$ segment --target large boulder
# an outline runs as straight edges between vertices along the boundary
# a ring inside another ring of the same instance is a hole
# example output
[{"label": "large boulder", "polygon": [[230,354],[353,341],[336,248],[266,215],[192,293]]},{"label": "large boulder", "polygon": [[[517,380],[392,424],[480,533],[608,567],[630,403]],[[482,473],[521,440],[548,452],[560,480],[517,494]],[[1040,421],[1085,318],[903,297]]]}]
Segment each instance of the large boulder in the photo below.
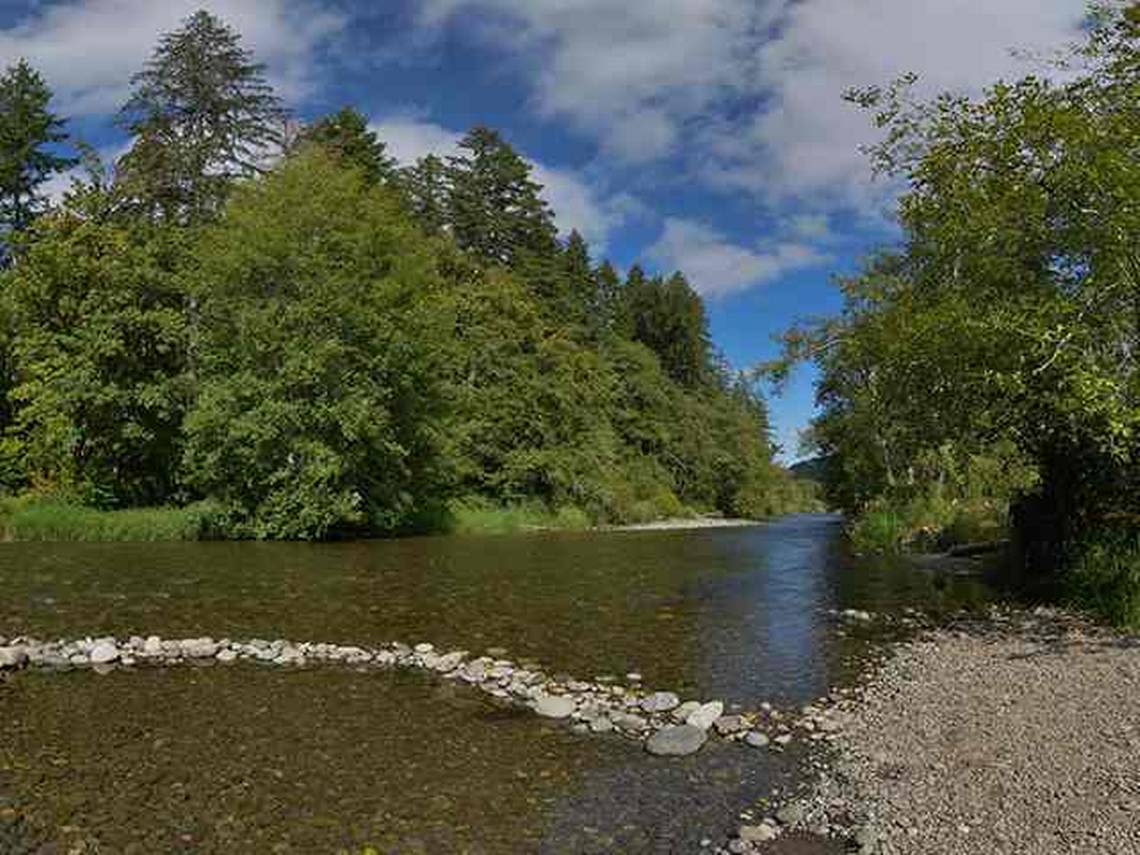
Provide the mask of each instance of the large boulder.
[{"label": "large boulder", "polygon": [[576,703],[573,698],[565,696],[546,695],[538,699],[534,710],[541,716],[557,719],[564,719],[572,715],[576,707]]},{"label": "large boulder", "polygon": [[24,647],[20,646],[10,646],[6,647],[0,647],[0,670],[7,669],[14,669],[22,667],[28,662],[29,656]]}]

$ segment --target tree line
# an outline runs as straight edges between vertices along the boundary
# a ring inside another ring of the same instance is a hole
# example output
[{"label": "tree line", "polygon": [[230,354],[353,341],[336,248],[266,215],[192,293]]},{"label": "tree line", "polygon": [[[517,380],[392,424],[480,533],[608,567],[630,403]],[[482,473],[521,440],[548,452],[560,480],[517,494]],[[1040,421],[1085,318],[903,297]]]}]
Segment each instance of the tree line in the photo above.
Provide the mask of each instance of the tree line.
[{"label": "tree line", "polygon": [[[117,118],[133,141],[127,154],[107,166],[81,145],[79,159],[64,154],[67,135],[42,78],[23,61],[0,78],[0,230],[5,268],[0,277],[0,483],[6,491],[109,509],[151,506],[208,507],[212,530],[225,536],[308,538],[440,528],[459,506],[536,504],[551,510],[570,508],[592,521],[635,521],[697,509],[756,517],[808,506],[812,490],[774,464],[766,407],[753,385],[727,367],[712,348],[704,304],[682,273],[662,277],[596,260],[578,232],[563,240],[530,165],[495,130],[477,126],[462,139],[457,155],[398,166],[360,112],[350,107],[305,125],[294,124],[236,31],[202,10],[160,40]],[[42,198],[44,182],[81,161],[87,170],[58,204]]]},{"label": "tree line", "polygon": [[913,97],[913,77],[848,95],[871,112],[885,140],[870,152],[879,171],[906,184],[897,213],[904,237],[900,248],[870,257],[861,273],[840,283],[846,299],[842,316],[788,333],[789,358],[813,358],[821,371],[819,416],[810,437],[822,458],[830,499],[853,516],[856,536],[879,547],[930,549],[961,539],[1019,536],[1027,562],[1038,568],[1064,568],[1080,597],[1113,615],[1140,618],[1140,232],[1140,3],[1093,6],[1083,42],[1056,61],[1062,73],[995,83],[979,98],[947,94],[930,101]]}]

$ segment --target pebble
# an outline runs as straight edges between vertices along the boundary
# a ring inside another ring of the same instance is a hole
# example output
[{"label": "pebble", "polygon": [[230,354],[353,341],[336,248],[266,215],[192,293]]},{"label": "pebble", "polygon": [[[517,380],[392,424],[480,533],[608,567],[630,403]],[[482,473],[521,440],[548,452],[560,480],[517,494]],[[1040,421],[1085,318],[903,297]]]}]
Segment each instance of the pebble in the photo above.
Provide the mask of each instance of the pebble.
[{"label": "pebble", "polygon": [[706,731],[710,728],[717,719],[721,717],[724,711],[724,704],[718,700],[701,705],[687,717],[686,722],[687,725]]},{"label": "pebble", "polygon": [[751,747],[760,748],[768,746],[770,741],[767,735],[758,731],[752,731],[747,734],[744,739],[745,743]]},{"label": "pebble", "polygon": [[739,839],[746,843],[756,843],[772,841],[778,836],[778,831],[772,826],[766,823],[761,823],[757,825],[740,827],[738,834]]},{"label": "pebble", "polygon": [[120,658],[120,653],[118,648],[114,642],[105,640],[101,640],[94,645],[89,654],[89,661],[95,665],[103,665],[112,663],[116,661]]},{"label": "pebble", "polygon": [[652,735],[646,743],[646,749],[649,753],[660,756],[683,756],[697,753],[707,740],[706,730],[686,724],[668,726],[663,728]]},{"label": "pebble", "polygon": [[7,647],[0,647],[0,669],[18,668],[29,662],[29,655],[25,648],[20,646],[11,646]]},{"label": "pebble", "polygon": [[535,711],[541,716],[556,719],[568,718],[575,711],[576,705],[574,698],[564,696],[545,695],[539,699],[535,706]]},{"label": "pebble", "polygon": [[677,695],[671,692],[656,692],[642,700],[640,705],[642,710],[652,713],[659,712],[665,712],[675,709],[680,705],[680,700]]},{"label": "pebble", "polygon": [[714,725],[718,733],[723,736],[727,736],[738,733],[747,729],[747,722],[741,715],[722,716],[714,721]]}]

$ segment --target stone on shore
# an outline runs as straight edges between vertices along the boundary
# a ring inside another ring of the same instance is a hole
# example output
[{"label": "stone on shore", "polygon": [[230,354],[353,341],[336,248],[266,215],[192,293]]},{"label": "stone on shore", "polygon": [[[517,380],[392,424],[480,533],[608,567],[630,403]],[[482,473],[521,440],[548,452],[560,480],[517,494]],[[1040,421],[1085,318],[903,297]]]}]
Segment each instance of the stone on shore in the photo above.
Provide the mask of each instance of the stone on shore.
[{"label": "stone on shore", "polygon": [[20,646],[10,646],[8,647],[0,647],[0,669],[12,669],[19,668],[28,662],[29,656],[24,647]]},{"label": "stone on shore", "polygon": [[700,701],[688,701],[671,711],[671,716],[680,723],[684,723],[691,714],[701,707]]},{"label": "stone on shore", "polygon": [[721,717],[724,711],[724,706],[722,702],[718,701],[715,701],[703,704],[690,714],[686,720],[687,725],[706,731],[711,727],[717,719]]},{"label": "stone on shore", "polygon": [[646,742],[646,749],[649,753],[660,756],[685,756],[698,752],[707,740],[706,730],[686,724],[665,727],[653,734]]},{"label": "stone on shore", "polygon": [[769,737],[764,733],[757,731],[752,731],[747,734],[744,739],[745,743],[751,747],[760,748],[768,746],[770,743]]},{"label": "stone on shore", "polygon": [[118,660],[120,656],[120,652],[114,641],[102,640],[95,643],[89,654],[89,661],[95,665],[104,665],[112,663]]},{"label": "stone on shore", "polygon": [[739,828],[738,835],[739,839],[747,843],[756,843],[772,841],[778,836],[778,831],[772,826],[763,822],[758,825],[752,826],[743,826]]},{"label": "stone on shore", "polygon": [[181,654],[187,658],[204,659],[215,657],[218,651],[218,646],[211,638],[198,638],[196,639],[187,639],[180,642],[179,647]]},{"label": "stone on shore", "polygon": [[722,716],[715,720],[714,725],[718,733],[722,736],[729,736],[740,732],[747,729],[747,722],[742,716],[736,715]]},{"label": "stone on shore", "polygon": [[648,696],[641,701],[641,709],[648,713],[665,712],[674,709],[680,705],[680,700],[677,695],[671,692],[657,692]]},{"label": "stone on shore", "polygon": [[538,715],[555,719],[562,719],[567,718],[575,711],[576,703],[574,699],[566,696],[545,695],[539,699],[535,705],[535,710]]}]

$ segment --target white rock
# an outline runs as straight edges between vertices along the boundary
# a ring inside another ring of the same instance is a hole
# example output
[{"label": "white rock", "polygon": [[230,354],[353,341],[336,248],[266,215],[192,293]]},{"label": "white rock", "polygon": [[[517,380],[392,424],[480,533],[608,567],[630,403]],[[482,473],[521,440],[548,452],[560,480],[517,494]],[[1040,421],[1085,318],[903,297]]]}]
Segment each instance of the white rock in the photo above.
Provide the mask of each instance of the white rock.
[{"label": "white rock", "polygon": [[223,649],[217,653],[216,657],[219,662],[226,663],[231,663],[237,660],[238,656],[237,652],[231,649]]},{"label": "white rock", "polygon": [[541,716],[557,719],[563,719],[568,717],[574,712],[576,705],[574,699],[566,696],[545,695],[539,698],[535,706],[535,711]]},{"label": "white rock", "polygon": [[210,638],[185,639],[179,643],[179,649],[182,654],[189,658],[200,658],[202,659],[215,657],[218,651],[218,645]]},{"label": "white rock", "polygon": [[744,741],[751,747],[758,748],[766,747],[770,741],[766,734],[758,731],[752,731],[747,734]]},{"label": "white rock", "polygon": [[680,705],[680,701],[676,694],[669,692],[657,692],[643,699],[640,705],[643,710],[650,713],[657,712],[665,712],[676,708]]},{"label": "white rock", "polygon": [[743,826],[739,829],[738,836],[740,840],[750,843],[767,842],[775,839],[778,835],[777,829],[766,823],[760,823],[759,825],[753,826]]},{"label": "white rock", "polygon": [[703,704],[688,716],[686,720],[686,724],[704,730],[708,730],[718,718],[722,717],[724,710],[724,704],[719,701],[715,701]]},{"label": "white rock", "polygon": [[420,654],[431,653],[434,649],[434,644],[423,642],[415,645],[414,650],[415,652]]},{"label": "white rock", "polygon": [[21,646],[12,646],[8,647],[0,647],[0,669],[14,668],[18,668],[24,665],[28,661],[29,656],[25,648]]},{"label": "white rock", "polygon": [[91,663],[97,665],[101,665],[113,663],[119,659],[120,653],[115,643],[111,641],[104,640],[100,640],[92,647],[89,657]]},{"label": "white rock", "polygon": [[691,714],[701,707],[700,701],[687,701],[672,711],[671,716],[676,720],[683,723],[688,717]]}]

